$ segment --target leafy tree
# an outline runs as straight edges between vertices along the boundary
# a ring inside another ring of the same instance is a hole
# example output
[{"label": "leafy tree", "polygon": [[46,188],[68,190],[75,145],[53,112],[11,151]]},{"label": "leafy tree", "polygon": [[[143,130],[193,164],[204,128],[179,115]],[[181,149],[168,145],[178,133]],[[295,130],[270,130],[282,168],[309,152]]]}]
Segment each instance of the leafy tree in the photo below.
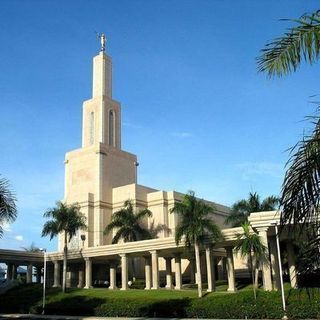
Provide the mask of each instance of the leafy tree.
[{"label": "leafy tree", "polygon": [[261,202],[258,194],[256,192],[250,193],[248,199],[243,199],[237,202],[232,206],[230,216],[229,214],[225,220],[225,224],[230,224],[234,227],[240,226],[248,221],[249,215],[253,212],[257,212],[274,210],[278,207],[279,203],[279,199],[274,196],[270,196],[266,198]]},{"label": "leafy tree", "polygon": [[262,242],[260,236],[253,230],[248,222],[242,223],[243,232],[236,234],[236,242],[234,247],[235,251],[240,253],[242,257],[249,257],[253,287],[254,297],[256,300],[256,286],[258,274],[257,271],[255,277],[255,271],[258,267],[258,261],[262,260],[266,258],[266,252],[267,248],[265,246]]},{"label": "leafy tree", "polygon": [[58,236],[61,233],[63,233],[64,239],[64,246],[63,269],[63,278],[62,291],[65,292],[66,290],[66,282],[67,262],[68,244],[73,236],[75,236],[78,230],[81,229],[83,230],[87,228],[86,222],[86,218],[80,211],[80,207],[78,204],[74,204],[68,205],[59,201],[56,203],[56,207],[49,209],[43,214],[45,218],[51,219],[44,224],[42,232],[42,236],[50,236],[50,240],[54,237]]},{"label": "leafy tree", "polygon": [[193,244],[195,252],[197,281],[198,285],[198,296],[202,298],[202,283],[201,276],[200,253],[200,249],[199,247],[203,242],[205,236],[210,236],[214,242],[222,239],[222,235],[220,229],[212,219],[215,212],[215,208],[207,204],[202,200],[196,199],[194,191],[189,191],[184,197],[181,202],[176,202],[174,206],[170,211],[172,213],[178,214],[180,219],[175,231],[175,238],[177,245],[184,239],[186,247],[190,248]]},{"label": "leafy tree", "polygon": [[16,200],[15,196],[11,190],[10,191],[9,181],[3,178],[0,178],[0,239],[3,235],[3,225],[6,223],[11,223],[16,219],[17,215]]},{"label": "leafy tree", "polygon": [[[305,135],[301,141],[296,144],[291,150],[290,158],[287,164],[287,169],[282,188],[282,192],[280,203],[282,211],[281,216],[281,223],[282,227],[289,222],[299,227],[294,230],[304,228],[306,234],[309,238],[308,244],[310,253],[312,255],[315,247],[319,246],[320,242],[319,209],[320,195],[320,124],[319,109],[317,109],[317,115],[311,118],[314,128],[311,134]],[[258,68],[260,72],[265,72],[270,76],[281,76],[297,70],[303,60],[312,65],[319,60],[320,43],[320,20],[319,11],[303,16],[299,19],[289,21],[297,24],[291,28],[281,37],[277,38],[272,42],[267,44],[258,60]]]},{"label": "leafy tree", "polygon": [[21,247],[24,251],[29,252],[39,252],[42,250],[34,244],[34,243],[33,241],[29,247]]}]

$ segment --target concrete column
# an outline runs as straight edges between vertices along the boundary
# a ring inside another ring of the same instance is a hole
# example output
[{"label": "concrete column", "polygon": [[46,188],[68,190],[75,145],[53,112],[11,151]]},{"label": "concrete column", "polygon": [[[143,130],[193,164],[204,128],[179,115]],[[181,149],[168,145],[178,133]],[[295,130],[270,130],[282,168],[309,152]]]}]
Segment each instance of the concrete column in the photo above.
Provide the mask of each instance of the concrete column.
[{"label": "concrete column", "polygon": [[54,266],[54,282],[53,287],[59,287],[61,286],[60,273],[60,263],[57,261],[55,261],[53,262]]},{"label": "concrete column", "polygon": [[269,258],[268,241],[267,232],[268,228],[258,228],[258,232],[262,242],[265,246],[267,248],[266,251],[266,257],[267,258],[262,261],[262,273],[264,290],[267,291],[271,291],[272,289],[272,281],[271,270],[271,266]]},{"label": "concrete column", "polygon": [[190,283],[193,284],[195,283],[195,260],[194,258],[190,258],[189,260],[190,278]]},{"label": "concrete column", "polygon": [[43,268],[38,266],[36,269],[36,281],[38,284],[41,283],[41,269]]},{"label": "concrete column", "polygon": [[17,270],[18,266],[14,264],[12,266],[12,279],[17,279]]},{"label": "concrete column", "polygon": [[7,263],[7,277],[6,275],[7,280],[11,280],[13,279],[12,274],[13,268],[13,264],[11,263]]},{"label": "concrete column", "polygon": [[206,247],[206,257],[207,273],[207,277],[208,287],[207,291],[210,292],[214,291],[215,289],[215,280],[214,263],[212,254],[212,250],[210,247]]},{"label": "concrete column", "polygon": [[275,237],[271,237],[269,238],[270,250],[271,266],[272,270],[273,284],[274,290],[281,290],[280,277],[281,275],[280,274],[278,257],[277,250],[276,239]]},{"label": "concrete column", "polygon": [[121,260],[121,283],[122,285],[120,290],[127,290],[128,288],[128,259],[127,254],[120,254]]},{"label": "concrete column", "polygon": [[226,264],[228,283],[228,291],[233,292],[235,292],[236,291],[235,278],[234,263],[233,256],[233,248],[231,247],[227,247],[226,249],[227,255]]},{"label": "concrete column", "polygon": [[228,258],[224,257],[222,259],[222,267],[223,275],[223,279],[227,279],[227,259]]},{"label": "concrete column", "polygon": [[79,288],[83,288],[84,286],[84,267],[82,263],[81,264],[79,267],[78,274],[78,283],[77,287]]},{"label": "concrete column", "polygon": [[159,289],[159,275],[158,258],[158,253],[156,250],[149,252],[151,253],[152,261],[152,289],[154,290]]},{"label": "concrete column", "polygon": [[144,256],[145,262],[145,284],[146,282],[145,290],[150,290],[151,288],[151,260],[150,256],[146,256],[145,258]]},{"label": "concrete column", "polygon": [[176,256],[175,259],[175,281],[176,285],[175,286],[175,290],[181,290],[182,282],[181,264],[181,258],[180,256]]},{"label": "concrete column", "polygon": [[224,278],[224,274],[223,265],[224,267],[223,261],[223,257],[220,257],[217,265],[218,276],[218,280],[223,280]]},{"label": "concrete column", "polygon": [[290,283],[292,288],[296,288],[297,286],[297,275],[295,263],[294,250],[293,246],[291,242],[287,241],[286,244],[287,254],[289,273]]},{"label": "concrete column", "polygon": [[92,287],[92,259],[90,258],[85,258],[85,289],[88,289]]},{"label": "concrete column", "polygon": [[166,284],[165,288],[168,289],[172,289],[173,285],[172,284],[172,274],[171,259],[172,261],[171,257],[167,257],[165,258],[166,264]]},{"label": "concrete column", "polygon": [[30,262],[27,266],[27,270],[26,281],[28,283],[32,283],[32,276],[33,266]]},{"label": "concrete column", "polygon": [[116,271],[117,263],[115,262],[111,262],[110,265],[110,283],[109,288],[110,290],[114,290],[117,289],[116,282]]}]

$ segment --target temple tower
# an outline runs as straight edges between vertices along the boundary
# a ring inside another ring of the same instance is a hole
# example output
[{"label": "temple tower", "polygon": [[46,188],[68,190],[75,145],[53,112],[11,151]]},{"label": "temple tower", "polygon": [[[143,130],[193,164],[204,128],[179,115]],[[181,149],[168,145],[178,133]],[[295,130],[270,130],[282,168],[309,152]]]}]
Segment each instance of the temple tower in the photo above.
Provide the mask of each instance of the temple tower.
[{"label": "temple tower", "polygon": [[[65,195],[64,199],[68,204],[77,203],[81,206],[81,210],[87,217],[88,230],[80,233],[87,237],[83,244],[79,234],[73,239],[70,247],[76,249],[88,247],[110,244],[112,239],[103,235],[104,228],[110,222],[112,211],[112,189],[124,185],[136,183],[136,174],[137,156],[121,150],[121,107],[119,103],[112,99],[112,60],[105,52],[103,45],[98,55],[93,58],[93,83],[92,98],[83,103],[82,144],[81,148],[67,153],[65,157]],[[63,248],[59,239],[59,250]]]}]

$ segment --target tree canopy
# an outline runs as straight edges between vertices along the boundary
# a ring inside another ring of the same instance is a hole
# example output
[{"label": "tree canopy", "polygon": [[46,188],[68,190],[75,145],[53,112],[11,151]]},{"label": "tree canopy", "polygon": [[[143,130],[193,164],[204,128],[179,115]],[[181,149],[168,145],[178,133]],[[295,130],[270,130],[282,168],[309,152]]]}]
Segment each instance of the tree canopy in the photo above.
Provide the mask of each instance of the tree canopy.
[{"label": "tree canopy", "polygon": [[151,239],[152,235],[147,228],[143,226],[142,222],[144,218],[152,217],[152,213],[149,209],[145,209],[135,212],[133,204],[131,200],[126,200],[123,208],[113,214],[111,222],[106,227],[104,231],[105,234],[108,234],[114,230],[116,230],[115,234],[112,240],[112,244],[118,243],[121,238],[124,242],[128,242],[142,240]]},{"label": "tree canopy", "polygon": [[248,199],[243,199],[238,201],[232,205],[230,216],[229,214],[225,220],[225,224],[230,224],[234,227],[240,226],[248,221],[249,215],[253,212],[257,212],[275,210],[279,207],[279,199],[274,196],[270,196],[266,198],[262,201],[260,200],[260,196],[255,192],[249,194]]}]

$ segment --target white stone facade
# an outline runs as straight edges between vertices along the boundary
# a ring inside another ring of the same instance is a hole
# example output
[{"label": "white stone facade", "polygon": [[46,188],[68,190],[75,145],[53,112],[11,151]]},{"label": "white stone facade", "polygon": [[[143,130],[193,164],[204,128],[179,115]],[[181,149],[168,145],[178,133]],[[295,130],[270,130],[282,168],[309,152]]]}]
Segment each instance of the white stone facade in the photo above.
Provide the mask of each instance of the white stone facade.
[{"label": "white stone facade", "polygon": [[[111,219],[112,213],[122,208],[125,201],[131,199],[136,208],[148,208],[154,215],[145,222],[147,227],[153,222],[157,224],[166,224],[171,230],[171,234],[174,234],[177,218],[175,214],[170,214],[170,210],[176,201],[182,198],[183,194],[172,191],[161,191],[137,184],[137,171],[138,163],[136,155],[121,150],[121,107],[119,103],[112,99],[112,60],[103,51],[93,58],[93,97],[83,103],[82,148],[67,153],[65,159],[65,195],[64,200],[68,203],[79,203],[81,207],[81,212],[87,216],[88,230],[80,233],[86,236],[84,248],[111,244],[112,235],[104,236],[103,231]],[[230,208],[214,203],[209,202],[215,206],[217,212],[214,218],[217,224],[223,227],[225,218]],[[72,239],[72,247],[76,249],[76,242],[80,243],[79,248],[83,245],[78,233],[78,239]],[[63,242],[60,237],[58,250],[63,251]],[[169,237],[169,233],[163,232],[159,237]]]}]

